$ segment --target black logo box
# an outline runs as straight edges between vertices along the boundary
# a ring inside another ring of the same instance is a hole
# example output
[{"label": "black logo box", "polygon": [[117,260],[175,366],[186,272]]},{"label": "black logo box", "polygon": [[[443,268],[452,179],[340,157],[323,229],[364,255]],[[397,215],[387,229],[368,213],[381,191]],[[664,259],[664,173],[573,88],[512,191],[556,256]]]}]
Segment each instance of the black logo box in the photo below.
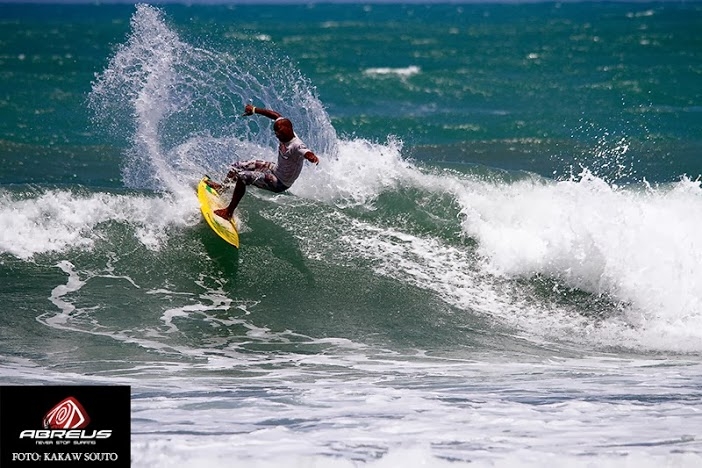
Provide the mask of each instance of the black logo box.
[{"label": "black logo box", "polygon": [[[27,467],[36,468],[52,467],[57,468],[70,466],[84,468],[100,467],[121,468],[130,467],[131,455],[131,386],[89,386],[0,386],[0,467],[5,468]],[[24,430],[46,430],[43,426],[44,419],[48,412],[69,396],[79,401],[90,419],[88,426],[69,435],[58,433],[51,434],[43,433],[41,440],[28,437],[19,438]],[[90,437],[98,431],[111,431],[109,438]]]}]

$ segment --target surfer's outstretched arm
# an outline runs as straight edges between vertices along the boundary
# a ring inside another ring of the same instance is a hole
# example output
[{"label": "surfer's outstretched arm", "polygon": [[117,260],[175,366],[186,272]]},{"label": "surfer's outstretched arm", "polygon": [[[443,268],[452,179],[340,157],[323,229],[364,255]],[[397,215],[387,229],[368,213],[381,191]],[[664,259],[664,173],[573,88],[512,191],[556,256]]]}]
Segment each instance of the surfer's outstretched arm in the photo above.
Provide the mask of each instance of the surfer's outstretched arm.
[{"label": "surfer's outstretched arm", "polygon": [[246,104],[244,115],[247,116],[257,114],[267,117],[274,120],[279,118],[283,116],[279,113],[270,109],[262,108],[257,108],[250,104]]}]

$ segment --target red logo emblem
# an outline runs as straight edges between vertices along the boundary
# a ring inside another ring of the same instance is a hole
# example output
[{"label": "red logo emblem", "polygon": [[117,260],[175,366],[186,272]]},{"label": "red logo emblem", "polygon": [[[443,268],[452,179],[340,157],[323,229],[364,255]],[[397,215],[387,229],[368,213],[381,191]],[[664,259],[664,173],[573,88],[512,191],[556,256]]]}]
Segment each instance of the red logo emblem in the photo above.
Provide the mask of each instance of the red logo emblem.
[{"label": "red logo emblem", "polygon": [[90,419],[87,413],[78,400],[71,396],[59,403],[46,414],[44,418],[43,425],[45,429],[83,429],[89,424]]}]

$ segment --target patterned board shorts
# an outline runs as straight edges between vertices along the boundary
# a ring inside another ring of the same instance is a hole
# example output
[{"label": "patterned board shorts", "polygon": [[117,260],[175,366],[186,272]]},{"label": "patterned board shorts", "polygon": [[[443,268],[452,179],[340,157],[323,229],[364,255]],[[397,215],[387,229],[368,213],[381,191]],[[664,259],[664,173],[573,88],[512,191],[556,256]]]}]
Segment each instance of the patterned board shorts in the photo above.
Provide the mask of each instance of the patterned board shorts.
[{"label": "patterned board shorts", "polygon": [[248,161],[240,161],[233,164],[230,171],[236,173],[235,177],[242,181],[245,185],[252,185],[267,190],[278,193],[285,191],[289,188],[280,181],[274,173],[275,167],[274,163],[261,160],[252,160]]}]

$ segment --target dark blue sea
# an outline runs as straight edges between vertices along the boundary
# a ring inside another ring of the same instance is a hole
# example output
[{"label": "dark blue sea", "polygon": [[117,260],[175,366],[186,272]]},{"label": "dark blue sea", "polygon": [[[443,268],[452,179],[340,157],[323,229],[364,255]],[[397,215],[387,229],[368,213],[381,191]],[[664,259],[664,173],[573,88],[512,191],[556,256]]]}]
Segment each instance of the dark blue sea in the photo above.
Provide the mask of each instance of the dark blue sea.
[{"label": "dark blue sea", "polygon": [[[702,2],[564,3],[489,4],[89,5],[0,4],[0,385],[130,385],[132,389],[132,467],[207,467],[699,467],[702,460]],[[276,160],[277,143],[268,118],[241,116],[246,103],[277,110],[294,122],[296,132],[321,159],[318,167],[307,163],[294,187],[280,195],[250,187],[236,214],[242,244],[238,250],[220,240],[202,220],[194,188],[204,173],[221,180],[232,162],[254,158]]]}]

